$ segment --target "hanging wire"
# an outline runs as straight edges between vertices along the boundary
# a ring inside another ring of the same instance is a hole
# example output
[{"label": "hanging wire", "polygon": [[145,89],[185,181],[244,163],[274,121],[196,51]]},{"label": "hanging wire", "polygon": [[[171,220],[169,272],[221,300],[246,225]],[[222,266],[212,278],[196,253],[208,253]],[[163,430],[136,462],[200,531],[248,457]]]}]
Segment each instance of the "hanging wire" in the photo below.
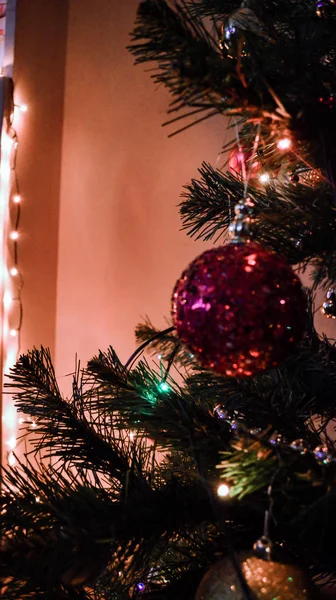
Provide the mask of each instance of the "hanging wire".
[{"label": "hanging wire", "polygon": [[246,201],[248,186],[251,177],[252,169],[255,158],[257,158],[257,152],[259,144],[260,138],[260,130],[261,124],[260,119],[258,123],[257,130],[255,137],[253,145],[251,159],[250,157],[248,172],[246,169],[246,164],[244,159],[244,155],[240,137],[238,124],[238,120],[236,118],[235,122],[235,126],[236,138],[238,147],[238,151],[241,157],[241,164],[242,178],[244,185],[244,192],[243,197]]}]

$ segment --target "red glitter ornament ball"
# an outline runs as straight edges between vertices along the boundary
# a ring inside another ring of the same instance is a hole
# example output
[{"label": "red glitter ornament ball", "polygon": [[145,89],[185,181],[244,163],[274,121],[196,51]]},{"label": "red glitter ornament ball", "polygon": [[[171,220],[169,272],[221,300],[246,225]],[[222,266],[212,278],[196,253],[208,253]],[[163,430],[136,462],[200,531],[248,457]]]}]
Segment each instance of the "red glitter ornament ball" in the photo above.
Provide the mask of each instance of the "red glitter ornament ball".
[{"label": "red glitter ornament ball", "polygon": [[194,260],[176,283],[172,300],[172,316],[178,335],[204,367],[229,376],[240,377],[249,376],[276,365],[288,355],[300,340],[304,332],[306,311],[306,298],[299,279],[283,258],[254,242],[234,243],[214,249],[208,250]]},{"label": "red glitter ornament ball", "polygon": [[253,155],[253,151],[246,148],[239,149],[236,145],[235,148],[230,152],[229,157],[228,163],[229,171],[233,174],[238,176],[243,177],[243,165],[245,165],[246,173],[249,173],[251,178],[255,178],[259,173],[261,169],[261,164],[257,157]]}]

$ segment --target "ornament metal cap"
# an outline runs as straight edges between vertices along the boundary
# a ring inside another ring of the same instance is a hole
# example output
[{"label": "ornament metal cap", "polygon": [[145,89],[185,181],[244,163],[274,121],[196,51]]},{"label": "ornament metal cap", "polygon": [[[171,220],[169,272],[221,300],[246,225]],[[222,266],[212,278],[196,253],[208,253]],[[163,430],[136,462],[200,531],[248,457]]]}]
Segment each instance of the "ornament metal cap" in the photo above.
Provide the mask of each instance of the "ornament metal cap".
[{"label": "ornament metal cap", "polygon": [[248,241],[252,234],[252,230],[251,225],[253,221],[253,211],[254,205],[252,201],[248,198],[241,200],[235,207],[235,217],[229,228],[232,243],[237,243],[244,242]]},{"label": "ornament metal cap", "polygon": [[267,536],[264,535],[254,543],[253,548],[253,552],[255,556],[263,560],[267,560],[268,561],[272,560],[273,543],[272,542]]}]

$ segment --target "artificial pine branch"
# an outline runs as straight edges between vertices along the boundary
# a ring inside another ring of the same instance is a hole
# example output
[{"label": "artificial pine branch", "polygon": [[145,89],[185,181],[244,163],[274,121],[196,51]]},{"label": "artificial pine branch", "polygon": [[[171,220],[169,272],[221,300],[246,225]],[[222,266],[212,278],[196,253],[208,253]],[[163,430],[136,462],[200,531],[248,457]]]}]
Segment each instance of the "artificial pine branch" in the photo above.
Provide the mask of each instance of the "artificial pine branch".
[{"label": "artificial pine branch", "polygon": [[110,432],[108,441],[97,431],[93,423],[89,422],[84,412],[80,406],[80,398],[76,398],[69,402],[63,398],[58,388],[49,350],[43,348],[39,350],[35,349],[19,358],[11,373],[11,382],[6,384],[6,387],[13,390],[13,397],[19,411],[34,418],[37,426],[35,436],[32,440],[36,452],[40,452],[47,458],[56,457],[76,466],[86,468],[93,466],[97,470],[119,479],[124,477],[128,469],[128,463],[120,450],[118,440],[113,438],[113,428]]},{"label": "artificial pine branch", "polygon": [[[249,196],[255,205],[255,235],[260,242],[284,255],[291,264],[306,264],[311,261],[315,265],[314,280],[316,285],[323,281],[327,287],[336,279],[336,246],[334,198],[330,185],[322,183],[318,188],[311,188],[305,185],[289,186],[288,184],[274,188],[270,187],[265,191],[250,187]],[[180,207],[183,227],[192,238],[210,240],[226,239],[228,227],[234,216],[234,207],[238,199],[243,197],[243,182],[232,175],[218,171],[208,164],[204,163],[199,171],[200,180],[193,179],[186,187]],[[281,213],[281,220],[277,218]]]}]

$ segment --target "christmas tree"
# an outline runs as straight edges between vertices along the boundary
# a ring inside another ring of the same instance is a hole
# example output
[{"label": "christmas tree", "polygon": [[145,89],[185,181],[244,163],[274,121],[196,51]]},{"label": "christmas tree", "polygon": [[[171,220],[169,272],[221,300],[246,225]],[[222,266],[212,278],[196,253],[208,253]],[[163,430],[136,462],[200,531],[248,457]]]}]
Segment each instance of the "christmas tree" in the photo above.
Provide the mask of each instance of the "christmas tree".
[{"label": "christmas tree", "polygon": [[[316,291],[322,287],[328,292],[323,308],[326,317],[336,318],[335,284],[336,276],[336,140],[336,6],[333,0],[146,0],[140,4],[129,48],[138,63],[151,64],[153,81],[167,87],[171,94],[170,123],[173,134],[215,115],[222,115],[232,134],[230,144],[223,148],[221,169],[203,163],[197,179],[186,185],[180,206],[183,226],[189,235],[215,242],[214,248],[195,260],[178,280],[173,296],[172,325],[160,332],[149,322],[137,327],[138,348],[124,365],[112,347],[93,358],[85,369],[74,373],[72,398],[61,395],[48,349],[35,349],[19,358],[7,385],[25,419],[31,447],[19,465],[3,468],[1,502],[1,588],[5,600],[32,598],[191,600],[237,599],[298,600],[315,598],[336,582],[335,544],[336,530],[336,451],[332,436],[336,407],[336,350],[333,342],[315,331]],[[303,290],[295,271],[310,269],[311,286]]]}]

